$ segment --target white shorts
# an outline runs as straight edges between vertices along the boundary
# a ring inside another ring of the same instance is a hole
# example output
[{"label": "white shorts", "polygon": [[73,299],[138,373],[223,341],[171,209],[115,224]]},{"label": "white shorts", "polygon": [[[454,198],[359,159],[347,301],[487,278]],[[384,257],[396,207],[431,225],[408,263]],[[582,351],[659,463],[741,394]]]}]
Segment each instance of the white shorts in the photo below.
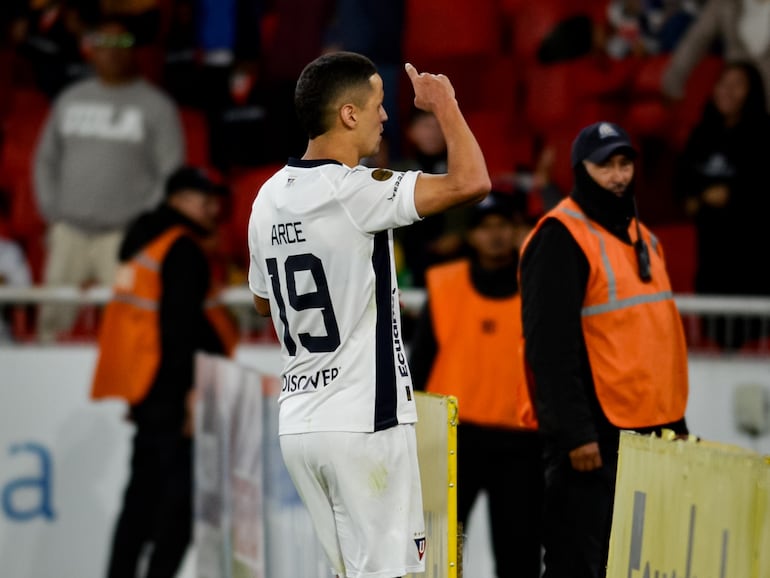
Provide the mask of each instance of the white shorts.
[{"label": "white shorts", "polygon": [[424,571],[425,533],[415,428],[413,424],[403,424],[373,433],[323,432],[283,435],[280,440],[283,458],[297,490],[310,514],[318,537],[329,559],[333,571],[342,578],[393,578]]}]

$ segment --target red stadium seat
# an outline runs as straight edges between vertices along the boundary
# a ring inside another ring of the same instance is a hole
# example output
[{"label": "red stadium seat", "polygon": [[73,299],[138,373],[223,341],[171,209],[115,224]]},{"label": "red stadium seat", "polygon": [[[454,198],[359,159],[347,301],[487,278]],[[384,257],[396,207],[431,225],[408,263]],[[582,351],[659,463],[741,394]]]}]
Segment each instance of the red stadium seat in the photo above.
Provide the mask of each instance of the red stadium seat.
[{"label": "red stadium seat", "polygon": [[572,130],[576,132],[581,127],[599,120],[617,120],[617,96],[622,89],[627,73],[622,67],[604,67],[591,56],[570,61],[548,65],[535,64],[529,67],[524,82],[525,94],[523,108],[523,114],[535,132],[539,134],[557,131]]},{"label": "red stadium seat", "polygon": [[645,58],[633,81],[625,119],[626,129],[638,136],[658,137],[667,141],[675,151],[681,149],[695,124],[700,120],[705,104],[709,99],[723,66],[723,60],[715,56],[706,57],[696,67],[687,81],[685,96],[681,102],[668,103],[663,99],[661,89],[661,80],[670,59],[669,55]]},{"label": "red stadium seat", "polygon": [[476,0],[455,0],[449,5],[443,0],[406,0],[405,27],[403,45],[405,59],[414,63],[418,70],[424,68],[422,61],[435,57],[469,54],[484,55],[496,54],[500,51],[502,40],[502,23],[501,14],[496,2],[480,2]]},{"label": "red stadium seat", "polygon": [[45,95],[33,89],[16,89],[12,92],[10,108],[6,117],[3,121],[5,137],[3,142],[2,159],[2,166],[3,170],[11,173],[14,177],[29,175],[31,167],[30,163],[43,125],[51,105]]},{"label": "red stadium seat", "polygon": [[513,171],[517,165],[522,164],[532,166],[532,141],[527,134],[513,126],[512,121],[505,113],[492,111],[477,111],[466,114],[467,121],[478,141],[484,155],[490,175],[509,172]]},{"label": "red stadium seat", "polygon": [[0,86],[3,87],[0,91],[0,121],[4,120],[6,116],[10,111],[12,106],[12,98],[13,90],[10,89],[13,85],[13,76],[15,57],[15,52],[10,46],[0,47]]},{"label": "red stadium seat", "polygon": [[765,336],[747,341],[741,346],[740,351],[742,354],[763,355],[770,355],[770,337]]},{"label": "red stadium seat", "polygon": [[604,0],[589,0],[581,2],[574,2],[570,0],[540,0],[536,2],[531,2],[520,0],[503,0],[503,9],[510,21],[511,35],[511,51],[518,61],[527,63],[534,62],[539,48],[542,42],[562,20],[581,14],[585,14],[597,21],[601,20],[607,4]]},{"label": "red stadium seat", "polygon": [[40,280],[44,257],[44,235],[46,226],[38,210],[33,190],[32,177],[32,165],[35,148],[50,107],[49,101],[43,94],[33,89],[25,88],[14,90],[10,99],[11,103],[9,113],[3,121],[5,134],[0,161],[0,173],[4,185],[11,194],[11,206],[10,225],[11,233],[25,248],[35,281]]},{"label": "red stadium seat", "polygon": [[226,231],[223,240],[230,248],[231,256],[237,265],[246,270],[249,262],[248,243],[248,222],[250,217],[252,204],[262,184],[279,169],[284,165],[272,164],[254,168],[241,170],[230,177],[230,185],[232,196],[231,201],[230,216],[225,227]]},{"label": "red stadium seat", "polygon": [[633,93],[636,98],[646,96],[658,98],[661,94],[661,82],[662,76],[670,61],[670,54],[662,54],[660,55],[649,55],[640,60],[631,86]]},{"label": "red stadium seat", "polygon": [[204,114],[200,110],[190,107],[181,107],[179,112],[184,133],[186,148],[186,159],[189,164],[200,166],[205,166],[209,164],[209,134],[207,121]]},{"label": "red stadium seat", "polygon": [[665,138],[668,133],[674,129],[672,123],[673,110],[660,97],[653,99],[646,99],[635,102],[629,102],[622,123],[628,132],[638,138],[653,137]]}]

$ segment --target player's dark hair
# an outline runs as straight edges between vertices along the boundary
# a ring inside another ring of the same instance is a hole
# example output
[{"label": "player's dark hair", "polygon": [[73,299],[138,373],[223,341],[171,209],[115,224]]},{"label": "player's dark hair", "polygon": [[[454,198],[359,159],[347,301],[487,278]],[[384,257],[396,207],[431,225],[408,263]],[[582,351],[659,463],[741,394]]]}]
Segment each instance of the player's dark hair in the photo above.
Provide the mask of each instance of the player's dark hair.
[{"label": "player's dark hair", "polygon": [[331,108],[340,95],[351,89],[370,86],[370,77],[377,73],[377,68],[370,59],[360,54],[349,52],[336,52],[321,56],[307,65],[301,74],[296,86],[294,98],[296,113],[300,125],[312,139],[328,131],[331,127],[331,120],[336,112]]}]

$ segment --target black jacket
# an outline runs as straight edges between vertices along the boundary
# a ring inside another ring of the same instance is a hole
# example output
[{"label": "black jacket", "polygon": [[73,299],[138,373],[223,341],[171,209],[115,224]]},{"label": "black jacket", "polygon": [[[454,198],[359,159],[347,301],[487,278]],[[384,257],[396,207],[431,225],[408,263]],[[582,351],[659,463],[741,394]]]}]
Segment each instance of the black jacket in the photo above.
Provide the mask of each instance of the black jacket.
[{"label": "black jacket", "polygon": [[708,115],[694,128],[682,153],[677,161],[675,191],[682,196],[700,199],[706,188],[715,185],[725,185],[730,193],[725,206],[715,207],[702,202],[693,218],[697,229],[698,262],[695,292],[725,295],[770,295],[770,283],[765,275],[757,275],[755,255],[751,248],[767,245],[766,216],[770,209],[769,180],[766,166],[770,153],[770,143],[766,137],[770,132],[770,116],[763,111],[729,128],[715,113]]},{"label": "black jacket", "polygon": [[[602,410],[596,395],[581,324],[581,312],[589,275],[588,260],[577,242],[559,220],[550,217],[531,239],[522,257],[521,267],[522,319],[525,341],[525,356],[534,378],[535,406],[541,430],[547,443],[562,451],[567,451],[596,440],[607,449],[618,446],[619,430],[609,422]],[[625,243],[631,243],[627,228],[634,213],[631,196],[621,199],[601,188],[589,177],[581,165],[576,171],[576,184],[571,197],[590,218]],[[639,433],[647,433],[666,427],[680,433],[686,433],[686,423],[682,420],[674,424],[651,424]]]},{"label": "black jacket", "polygon": [[[205,316],[204,303],[210,286],[210,272],[206,256],[198,243],[189,236],[181,236],[171,246],[162,265],[162,292],[159,312],[162,354],[159,368],[148,395],[132,409],[132,418],[140,425],[157,430],[180,431],[185,417],[185,397],[193,385],[194,355],[197,350],[223,354],[224,349],[219,337]],[[157,209],[141,216],[130,226],[120,249],[119,257],[122,262],[130,259],[172,226],[183,225],[198,235],[205,235],[205,231],[178,212],[164,204]]]}]

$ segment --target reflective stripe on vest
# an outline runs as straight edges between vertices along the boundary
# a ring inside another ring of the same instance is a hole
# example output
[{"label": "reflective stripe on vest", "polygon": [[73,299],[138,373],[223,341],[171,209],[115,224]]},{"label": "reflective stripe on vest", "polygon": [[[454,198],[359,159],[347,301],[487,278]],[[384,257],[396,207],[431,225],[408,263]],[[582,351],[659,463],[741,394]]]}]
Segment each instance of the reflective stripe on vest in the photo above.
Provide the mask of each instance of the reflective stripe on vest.
[{"label": "reflective stripe on vest", "polygon": [[[99,332],[99,354],[92,384],[92,398],[116,397],[125,398],[131,405],[140,402],[147,394],[155,378],[161,359],[161,335],[159,315],[160,302],[162,294],[162,264],[170,248],[179,237],[190,234],[185,227],[177,226],[167,230],[126,263],[122,264],[117,274],[112,298],[105,308]],[[205,303],[207,317],[219,336],[228,355],[233,352],[237,331],[224,308],[220,306],[216,297],[216,293],[213,289]]]},{"label": "reflective stripe on vest", "polygon": [[[622,428],[638,428],[660,425],[680,420],[684,415],[688,393],[687,352],[681,320],[674,301],[660,246],[652,234],[641,224],[642,237],[652,248],[650,256],[652,280],[645,284],[639,277],[634,248],[588,218],[572,198],[566,198],[542,218],[528,238],[527,243],[547,219],[555,218],[563,224],[580,247],[589,264],[589,276],[580,315],[583,334],[596,393],[603,411],[612,424]],[[633,221],[628,228],[632,242],[636,239],[636,227]]]},{"label": "reflective stripe on vest", "polygon": [[524,369],[521,321],[521,301],[518,295],[507,298],[488,298],[480,295],[471,282],[469,262],[465,260],[431,267],[426,274],[429,306],[438,348],[426,389],[430,392],[457,396],[460,421],[484,426],[533,430],[538,427],[530,398]]},{"label": "reflective stripe on vest", "polygon": [[129,304],[141,309],[152,311],[156,311],[158,308],[158,302],[148,299],[144,299],[133,295],[116,293],[113,298],[114,301]]},{"label": "reflective stripe on vest", "polygon": [[[607,303],[594,305],[582,308],[581,313],[584,317],[642,304],[673,299],[672,291],[663,291],[652,294],[640,295],[624,299],[618,299],[616,278],[607,253],[603,236],[583,213],[563,206],[558,209],[571,216],[584,222],[590,231],[598,238],[601,252],[601,257],[608,283],[608,298]],[[651,235],[653,252],[657,252],[658,246],[657,238]]]}]

